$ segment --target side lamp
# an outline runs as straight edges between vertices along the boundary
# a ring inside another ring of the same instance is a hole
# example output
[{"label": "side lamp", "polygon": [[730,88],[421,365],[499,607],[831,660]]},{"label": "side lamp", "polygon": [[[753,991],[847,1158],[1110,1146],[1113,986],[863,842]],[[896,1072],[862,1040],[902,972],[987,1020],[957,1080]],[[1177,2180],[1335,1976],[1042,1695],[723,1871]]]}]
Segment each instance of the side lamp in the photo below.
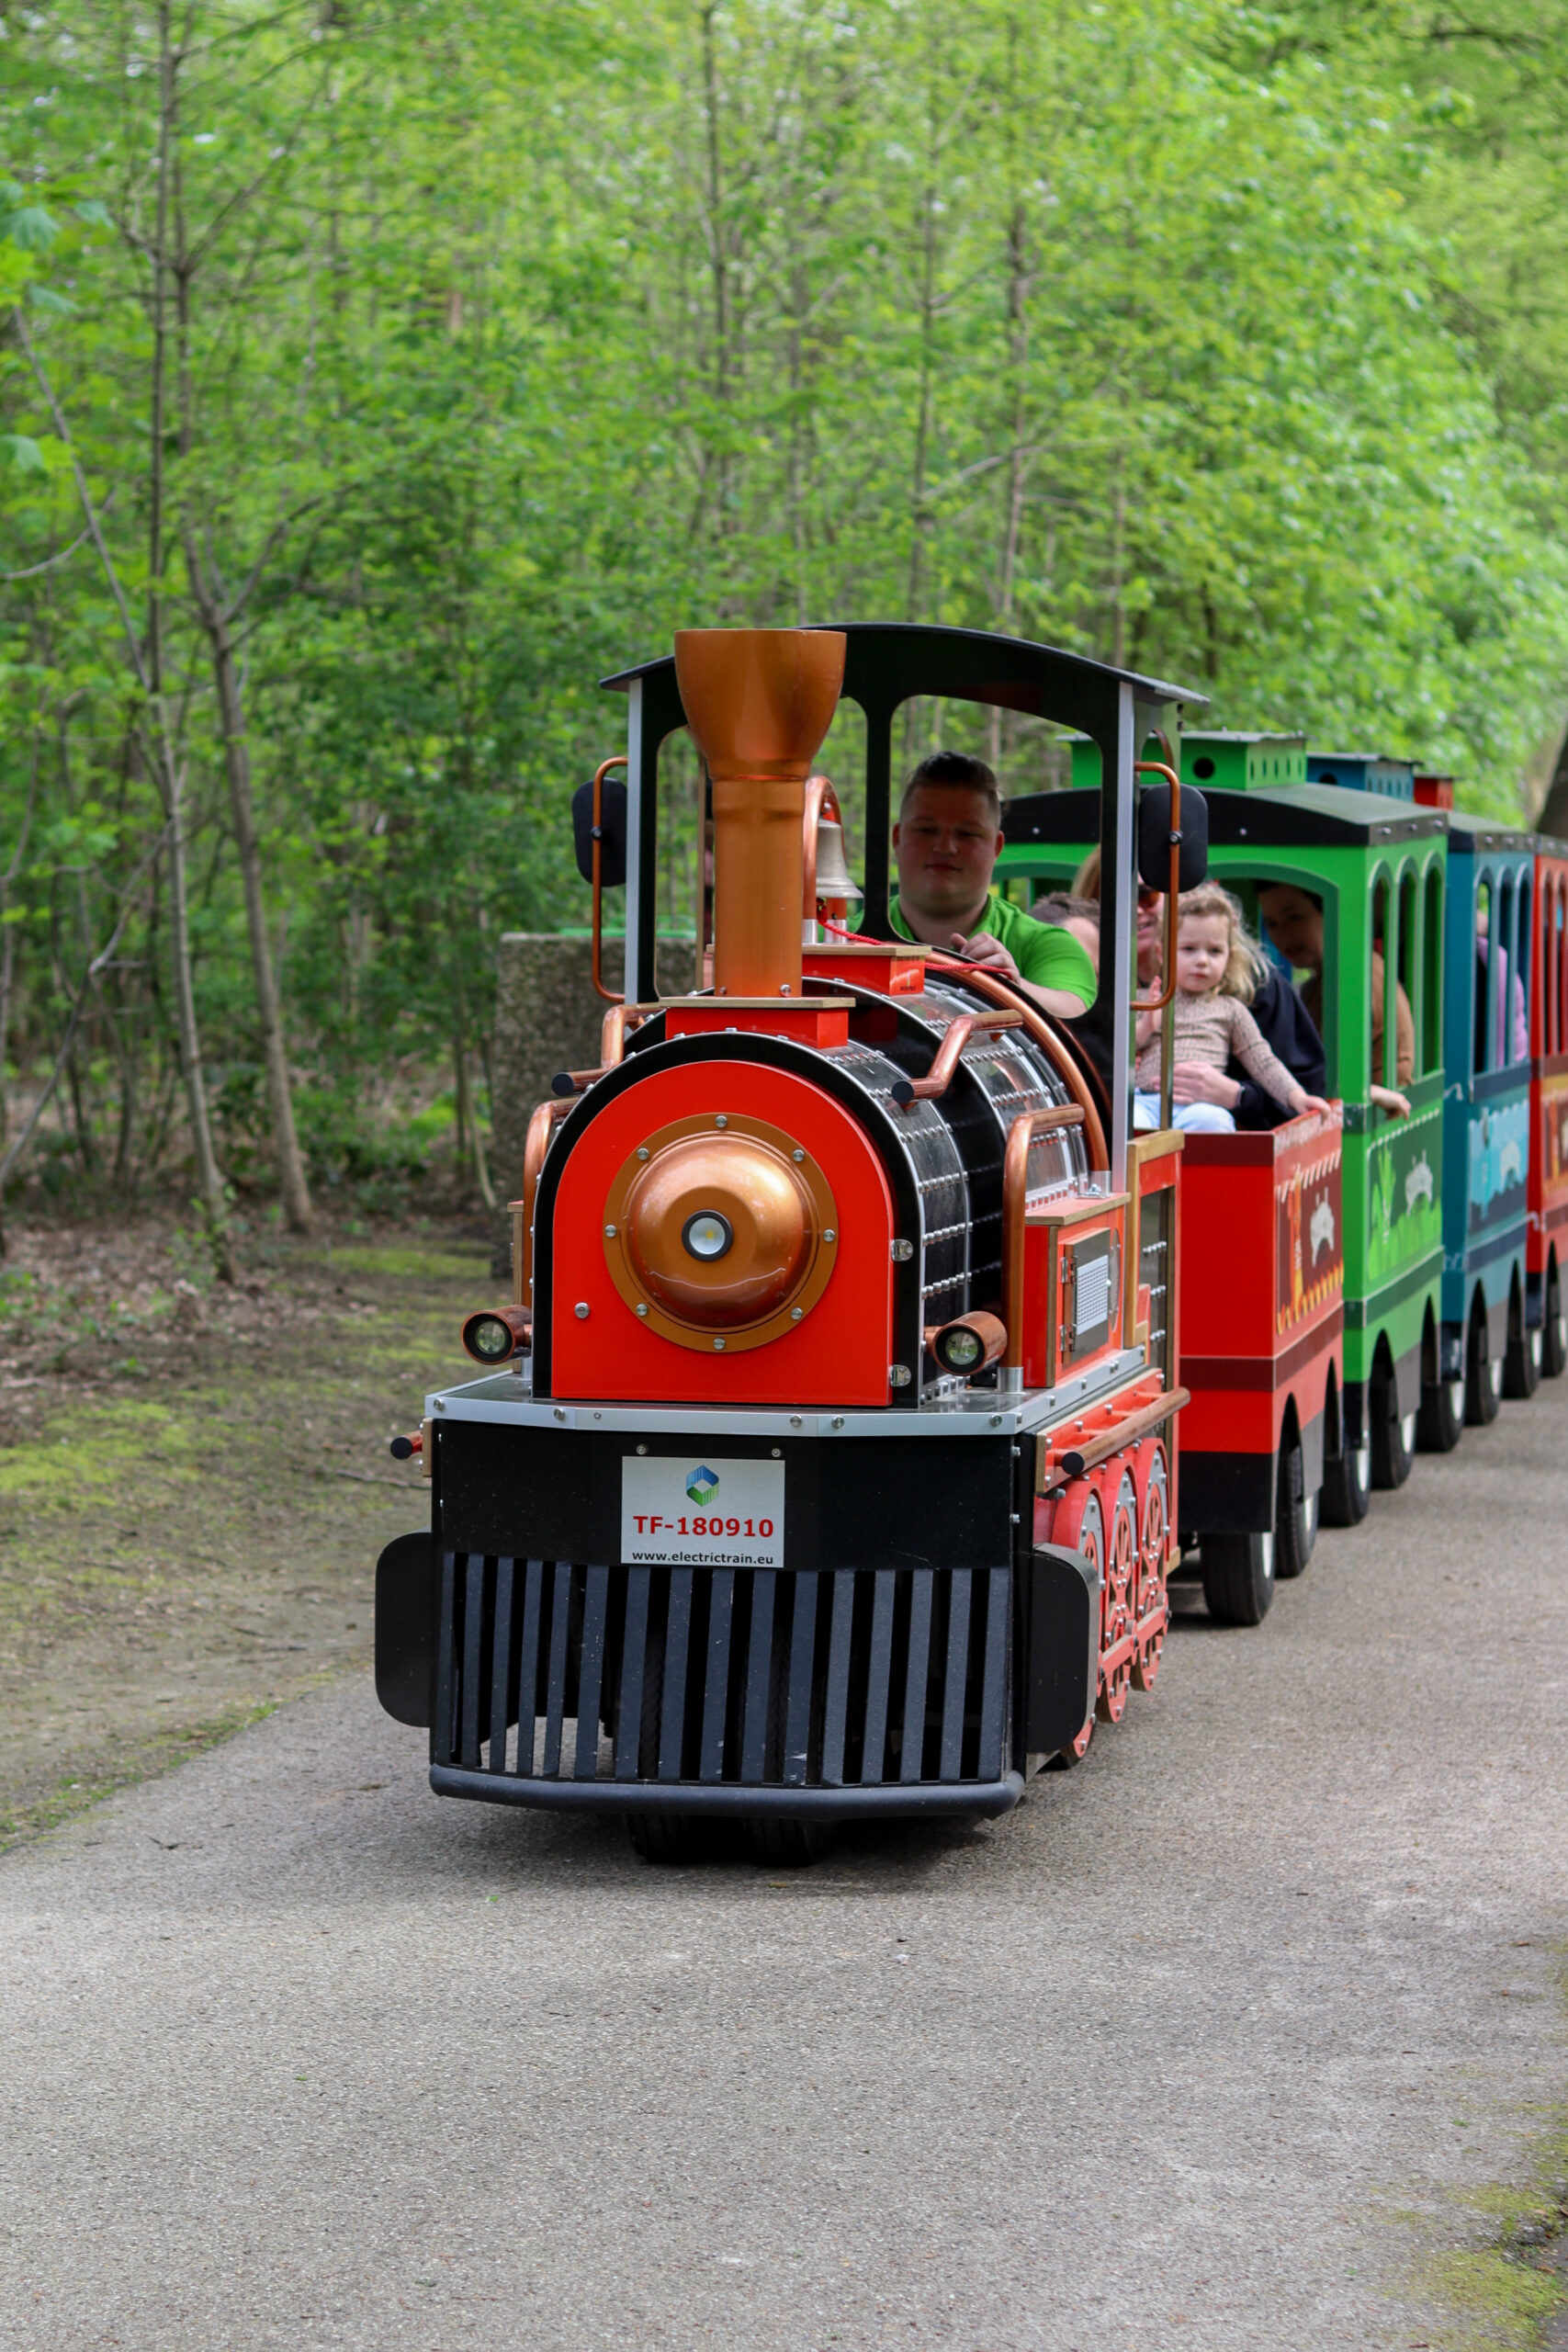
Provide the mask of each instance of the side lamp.
[{"label": "side lamp", "polygon": [[462,1329],[462,1345],[471,1358],[487,1368],[494,1368],[529,1351],[531,1345],[531,1315],[525,1307],[505,1306],[477,1311],[467,1317]]}]

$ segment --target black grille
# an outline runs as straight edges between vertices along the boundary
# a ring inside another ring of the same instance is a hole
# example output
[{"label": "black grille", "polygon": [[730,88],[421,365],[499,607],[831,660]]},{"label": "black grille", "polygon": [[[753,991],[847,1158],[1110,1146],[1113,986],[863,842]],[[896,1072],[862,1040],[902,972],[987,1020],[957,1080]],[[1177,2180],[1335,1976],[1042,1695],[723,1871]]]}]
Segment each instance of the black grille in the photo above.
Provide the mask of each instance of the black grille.
[{"label": "black grille", "polygon": [[449,1553],[443,1555],[434,1762],[513,1779],[679,1787],[731,1784],[788,1790],[997,1782],[1006,1771],[1009,1568],[782,1570],[590,1566]]}]

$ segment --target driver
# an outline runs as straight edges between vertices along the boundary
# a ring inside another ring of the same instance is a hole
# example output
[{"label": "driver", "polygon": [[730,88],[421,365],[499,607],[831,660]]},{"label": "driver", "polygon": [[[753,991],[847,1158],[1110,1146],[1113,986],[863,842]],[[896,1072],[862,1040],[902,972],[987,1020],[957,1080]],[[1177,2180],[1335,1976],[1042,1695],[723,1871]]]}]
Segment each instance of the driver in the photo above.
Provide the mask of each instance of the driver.
[{"label": "driver", "polygon": [[930,754],[914,768],[905,787],[891,839],[897,865],[898,890],[888,910],[897,935],[963,956],[1006,978],[1045,1012],[1059,1017],[1077,1017],[1093,1001],[1098,986],[1094,967],[1079,942],[1062,927],[1039,922],[989,890],[992,872],[1005,839],[1000,828],[1001,801],[996,776],[986,762],[946,750]]}]

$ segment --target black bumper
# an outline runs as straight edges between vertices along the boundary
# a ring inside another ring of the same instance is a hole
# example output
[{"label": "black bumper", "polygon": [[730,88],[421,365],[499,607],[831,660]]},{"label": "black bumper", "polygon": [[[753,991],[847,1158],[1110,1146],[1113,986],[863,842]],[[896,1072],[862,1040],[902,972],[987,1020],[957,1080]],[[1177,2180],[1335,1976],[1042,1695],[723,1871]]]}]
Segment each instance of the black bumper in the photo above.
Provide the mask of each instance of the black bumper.
[{"label": "black bumper", "polygon": [[440,1793],[547,1809],[811,1817],[1007,1812],[1020,1799],[1026,1756],[1049,1754],[1077,1736],[1095,1702],[1100,1585],[1077,1555],[1029,1545],[1031,1449],[985,1440],[927,1443],[918,1466],[902,1442],[802,1446],[791,1476],[784,1566],[634,1566],[615,1561],[620,1527],[604,1506],[617,1494],[622,1440],[603,1441],[439,1429],[433,1532],[390,1544],[377,1569],[377,1683],[389,1713],[431,1729],[431,1785]]},{"label": "black bumper", "polygon": [[549,1783],[433,1765],[429,1783],[437,1793],[541,1809],[625,1813],[682,1813],[734,1818],[763,1816],[827,1819],[870,1815],[881,1818],[939,1815],[994,1817],[1009,1811],[1022,1799],[1022,1774],[1011,1770],[999,1781],[986,1784],[860,1787],[848,1790],[680,1786],[671,1789],[649,1784]]}]

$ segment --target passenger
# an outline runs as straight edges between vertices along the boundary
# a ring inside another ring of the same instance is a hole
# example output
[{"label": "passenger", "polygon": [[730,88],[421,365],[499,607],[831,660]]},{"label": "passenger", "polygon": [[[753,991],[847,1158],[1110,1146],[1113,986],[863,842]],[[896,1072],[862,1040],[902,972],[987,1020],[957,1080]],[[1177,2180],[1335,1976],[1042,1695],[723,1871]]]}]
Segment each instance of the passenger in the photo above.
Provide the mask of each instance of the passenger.
[{"label": "passenger", "polygon": [[[1263,1040],[1308,1094],[1322,1094],[1325,1080],[1325,1061],[1321,1037],[1288,979],[1248,940],[1246,944],[1254,967],[1256,987],[1248,1007]],[[1256,1132],[1272,1129],[1292,1114],[1250,1078],[1242,1063],[1234,1057],[1224,1069],[1193,1061],[1178,1063],[1173,1073],[1174,1102],[1212,1104],[1231,1112],[1236,1129]],[[1158,990],[1163,967],[1165,894],[1140,885],[1137,910],[1137,977],[1141,990]],[[1074,891],[1098,905],[1101,857],[1098,847],[1089,853],[1074,879]]]},{"label": "passenger", "polygon": [[[1137,971],[1139,987],[1146,989],[1157,986],[1163,957],[1164,894],[1140,884],[1137,892]],[[1100,852],[1098,845],[1088,854],[1073,880],[1072,896],[1089,904],[1098,911],[1100,896]]]},{"label": "passenger", "polygon": [[[1258,885],[1257,895],[1260,916],[1276,948],[1292,967],[1305,970],[1309,976],[1299,994],[1321,1035],[1325,931],[1322,897],[1298,886],[1270,882]],[[1396,983],[1395,1069],[1401,1088],[1414,1076],[1415,1028],[1410,1004],[1403,986]],[[1383,1067],[1385,968],[1382,952],[1374,946],[1371,958],[1371,1045],[1372,1068],[1378,1071]],[[1371,1101],[1397,1117],[1409,1117],[1412,1109],[1406,1095],[1374,1080],[1368,1089]]]},{"label": "passenger", "polygon": [[[1173,1046],[1182,1058],[1174,1069],[1191,1062],[1221,1071],[1234,1053],[1253,1079],[1296,1115],[1307,1111],[1327,1112],[1327,1102],[1303,1089],[1265,1043],[1247,1005],[1252,992],[1254,966],[1239,903],[1217,883],[1208,882],[1183,895],[1179,907]],[[1148,1129],[1158,1125],[1162,1013],[1150,1009],[1137,1014],[1135,1125]],[[1208,1101],[1176,1102],[1172,1124],[1190,1132],[1234,1132],[1232,1111]]]},{"label": "passenger", "polygon": [[958,953],[1010,980],[1046,1012],[1069,1019],[1085,1012],[1099,986],[1094,967],[1077,940],[1064,929],[1040,923],[989,891],[993,869],[1005,840],[1000,829],[1000,797],[994,773],[983,761],[953,752],[937,752],[917,765],[906,785],[892,837],[898,872],[898,891],[888,910],[897,935]]},{"label": "passenger", "polygon": [[1054,892],[1037,900],[1030,911],[1033,920],[1066,930],[1077,940],[1098,972],[1100,938],[1098,902],[1066,892]]},{"label": "passenger", "polygon": [[[1499,950],[1499,988],[1494,1013],[1495,1031],[1493,1053],[1489,1057],[1483,1053],[1488,988],[1487,976],[1490,955],[1490,912],[1487,901],[1478,895],[1476,909],[1476,972],[1475,1069],[1502,1067],[1505,1062],[1527,1060],[1529,1056],[1529,1014],[1522,980],[1516,975],[1509,992],[1509,966],[1506,949]],[[1503,1052],[1504,1004],[1507,994],[1512,993],[1512,1031],[1508,1052]]]}]

